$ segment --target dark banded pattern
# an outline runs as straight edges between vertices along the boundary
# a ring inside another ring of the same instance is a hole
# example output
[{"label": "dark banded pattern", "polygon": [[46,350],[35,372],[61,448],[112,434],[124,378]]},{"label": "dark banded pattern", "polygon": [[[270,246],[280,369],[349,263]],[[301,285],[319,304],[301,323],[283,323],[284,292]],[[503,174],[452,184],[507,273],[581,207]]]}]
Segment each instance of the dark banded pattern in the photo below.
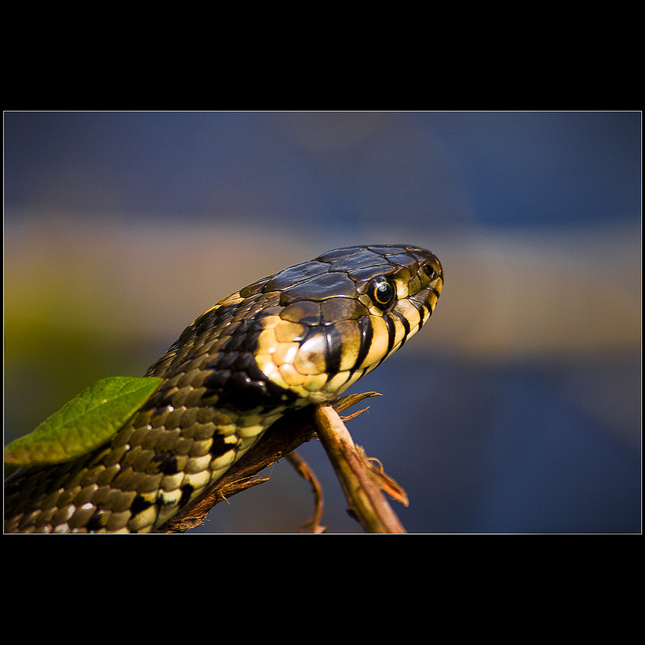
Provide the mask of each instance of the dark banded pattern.
[{"label": "dark banded pattern", "polygon": [[160,387],[108,444],[78,459],[55,466],[23,469],[10,477],[5,484],[5,532],[149,532],[158,528],[188,503],[206,492],[262,435],[269,426],[289,411],[332,400],[376,367],[418,331],[432,314],[443,285],[443,270],[437,258],[427,250],[407,245],[373,245],[337,249],[258,281],[229,296],[197,318],[145,375],[164,378]]}]

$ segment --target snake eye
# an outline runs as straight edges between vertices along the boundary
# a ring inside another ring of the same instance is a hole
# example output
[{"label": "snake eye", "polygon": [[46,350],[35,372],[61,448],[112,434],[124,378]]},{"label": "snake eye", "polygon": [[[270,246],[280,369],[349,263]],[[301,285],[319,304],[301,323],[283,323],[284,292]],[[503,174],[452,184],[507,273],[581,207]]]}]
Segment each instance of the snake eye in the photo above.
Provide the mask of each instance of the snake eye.
[{"label": "snake eye", "polygon": [[374,304],[381,309],[385,309],[394,300],[397,291],[391,281],[384,276],[377,276],[371,280],[368,292]]}]

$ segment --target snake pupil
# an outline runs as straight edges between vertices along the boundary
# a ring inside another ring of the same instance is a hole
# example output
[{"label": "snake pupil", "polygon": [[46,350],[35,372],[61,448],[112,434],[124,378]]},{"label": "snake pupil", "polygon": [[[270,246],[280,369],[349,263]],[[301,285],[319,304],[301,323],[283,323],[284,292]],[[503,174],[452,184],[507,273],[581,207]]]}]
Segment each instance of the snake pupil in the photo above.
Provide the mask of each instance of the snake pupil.
[{"label": "snake pupil", "polygon": [[395,290],[392,284],[383,276],[377,276],[372,280],[371,291],[372,299],[375,305],[382,309],[386,308],[390,304],[393,299],[395,294]]}]

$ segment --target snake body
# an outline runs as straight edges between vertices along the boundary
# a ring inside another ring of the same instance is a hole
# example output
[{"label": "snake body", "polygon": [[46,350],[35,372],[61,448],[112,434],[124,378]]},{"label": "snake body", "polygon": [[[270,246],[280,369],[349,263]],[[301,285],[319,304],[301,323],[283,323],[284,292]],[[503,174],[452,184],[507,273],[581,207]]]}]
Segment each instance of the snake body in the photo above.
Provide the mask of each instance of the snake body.
[{"label": "snake body", "polygon": [[433,312],[444,282],[440,261],[429,251],[410,245],[371,245],[336,249],[252,283],[209,309],[188,326],[168,351],[145,374],[164,379],[156,391],[106,445],[71,461],[53,466],[23,468],[8,478],[5,487],[5,532],[148,532],[156,530],[184,506],[206,492],[258,440],[272,423],[293,410],[330,401],[386,359],[421,328]]}]

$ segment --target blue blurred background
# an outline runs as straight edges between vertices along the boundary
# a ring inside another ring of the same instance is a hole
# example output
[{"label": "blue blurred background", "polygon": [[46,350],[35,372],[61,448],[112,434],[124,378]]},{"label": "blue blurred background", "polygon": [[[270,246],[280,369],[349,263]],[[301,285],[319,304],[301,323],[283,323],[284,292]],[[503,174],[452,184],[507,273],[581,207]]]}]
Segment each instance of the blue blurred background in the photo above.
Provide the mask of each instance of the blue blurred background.
[{"label": "blue blurred background", "polygon": [[[29,431],[92,381],[110,375],[142,375],[200,312],[247,283],[332,248],[355,243],[412,243],[431,249],[443,262],[447,282],[433,317],[423,332],[352,391],[375,390],[384,394],[348,426],[354,438],[407,491],[411,505],[394,507],[408,532],[640,532],[641,526],[641,112],[185,112],[5,112],[5,443]],[[310,490],[283,460],[267,470],[272,480],[218,506],[199,532],[294,532],[313,511]],[[324,484],[324,525],[332,532],[362,531],[345,512],[345,501],[321,446],[314,440],[299,450]]]}]

